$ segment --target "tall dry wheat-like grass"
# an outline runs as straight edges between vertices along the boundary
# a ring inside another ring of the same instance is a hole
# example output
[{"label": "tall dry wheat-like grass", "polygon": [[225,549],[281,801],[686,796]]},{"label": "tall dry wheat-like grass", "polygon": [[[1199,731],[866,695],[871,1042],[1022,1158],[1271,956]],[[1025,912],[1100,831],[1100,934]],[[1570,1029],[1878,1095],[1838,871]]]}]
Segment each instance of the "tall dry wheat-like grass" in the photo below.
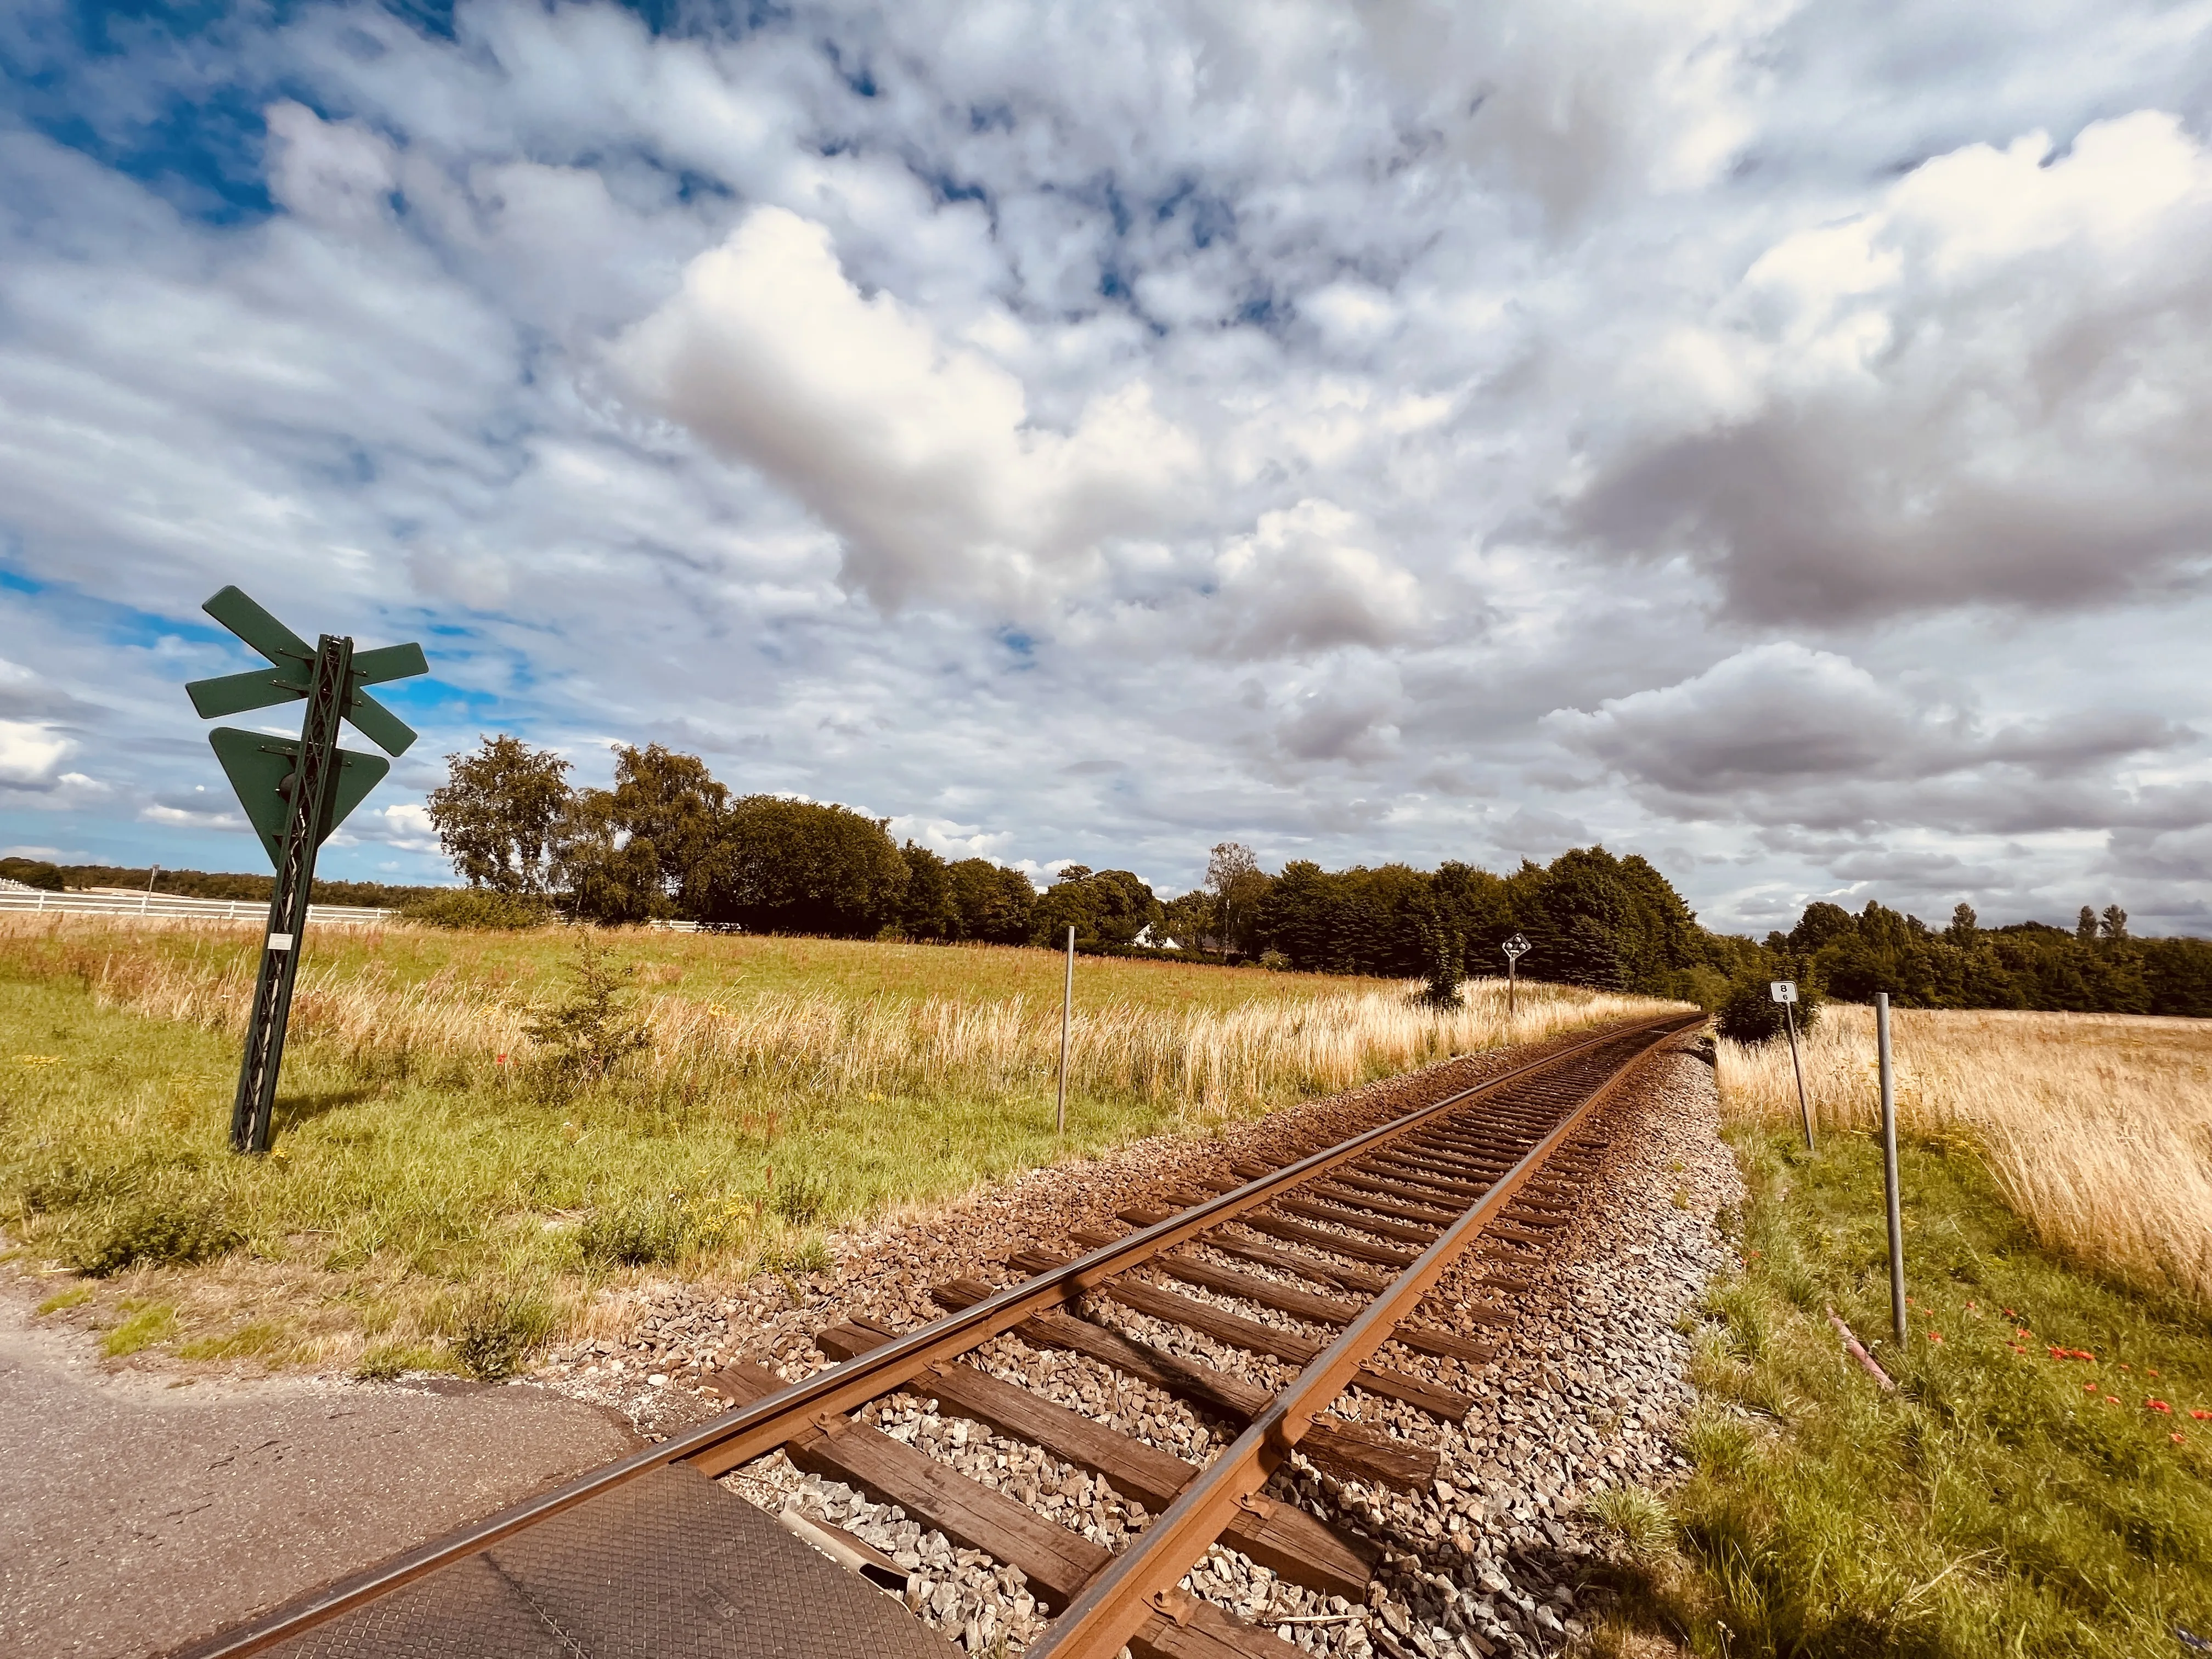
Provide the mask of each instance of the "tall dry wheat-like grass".
[{"label": "tall dry wheat-like grass", "polygon": [[[1502,988],[1471,984],[1461,1009],[1439,1012],[1416,1005],[1411,994],[1365,994],[1174,1012],[1116,1003],[1076,1012],[1071,1027],[1070,1086],[1083,1091],[1231,1115],[1295,1096],[1335,1091],[1380,1074],[1410,1069],[1455,1054],[1545,1037],[1564,1030],[1656,1010],[1667,1005],[1553,986],[1524,987],[1516,1017],[1506,1019]],[[735,1007],[662,998],[653,1006],[659,1064],[705,1065],[799,1088],[831,1091],[963,1089],[996,1094],[1046,1087],[1058,1067],[1059,1008],[1023,1000],[891,1001],[778,995]]]},{"label": "tall dry wheat-like grass", "polygon": [[[2137,1283],[2212,1302],[2212,1023],[2184,1019],[2087,1014],[1899,1010],[1892,1014],[1899,1121],[1904,1132],[1966,1138],[1979,1149],[2008,1200],[2045,1243]],[[1831,1004],[1803,1044],[1807,1089],[1818,1127],[1876,1127],[1880,1109],[1872,1009]],[[1738,1121],[1794,1125],[1799,1115],[1788,1048],[1782,1042],[1751,1046],[1721,1042],[1717,1060],[1724,1114]]]},{"label": "tall dry wheat-like grass", "polygon": [[[1076,1011],[1071,1027],[1071,1089],[1226,1116],[1480,1050],[1673,1006],[1537,982],[1522,986],[1516,1014],[1508,1019],[1502,986],[1476,981],[1457,1010],[1437,1012],[1416,1003],[1412,990],[1254,1001],[1233,1008],[1165,1010],[1116,1002]],[[806,1093],[963,1092],[991,1097],[1048,1088],[1059,1065],[1059,1007],[1017,997],[905,999],[778,994],[728,1005],[659,994],[640,999],[654,1041],[635,1064],[648,1075]],[[324,1044],[364,1070],[404,1073],[529,1057],[528,1005],[476,994],[447,972],[400,989],[373,972],[342,977],[327,970],[302,975],[295,992],[291,1030],[296,1039]],[[218,1030],[242,1030],[255,965],[234,955],[221,962],[134,953],[85,954],[75,964],[103,1004]]]}]

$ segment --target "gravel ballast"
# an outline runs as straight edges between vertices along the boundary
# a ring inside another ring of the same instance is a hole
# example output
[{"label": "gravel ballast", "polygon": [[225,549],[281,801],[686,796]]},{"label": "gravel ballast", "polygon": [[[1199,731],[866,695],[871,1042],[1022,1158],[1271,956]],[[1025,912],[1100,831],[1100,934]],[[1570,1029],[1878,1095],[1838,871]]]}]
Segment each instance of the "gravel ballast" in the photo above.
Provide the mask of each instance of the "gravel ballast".
[{"label": "gravel ballast", "polygon": [[[1295,1459],[1267,1492],[1371,1542],[1383,1556],[1364,1605],[1316,1594],[1217,1545],[1184,1587],[1308,1652],[1345,1656],[1528,1654],[1559,1650],[1585,1626],[1575,1586],[1598,1541],[1580,1503],[1595,1490],[1628,1480],[1661,1486],[1680,1467],[1669,1440],[1687,1401],[1686,1319],[1729,1253],[1715,1217],[1741,1197],[1732,1158],[1719,1139],[1712,1070],[1700,1058],[1675,1049],[1648,1060],[1608,1113],[1612,1147],[1568,1225],[1544,1255],[1489,1243],[1448,1274],[1425,1316],[1448,1324],[1453,1305],[1488,1301],[1509,1322],[1482,1332],[1498,1353],[1484,1366],[1386,1349],[1388,1363],[1472,1395],[1477,1404],[1462,1424],[1441,1425],[1414,1408],[1352,1391],[1337,1410],[1437,1449],[1437,1482],[1419,1495],[1338,1480]],[[1219,1130],[1212,1139],[1148,1139],[1094,1161],[1034,1171],[936,1217],[832,1242],[839,1268],[792,1282],[765,1276],[733,1296],[668,1283],[632,1291],[626,1334],[558,1352],[538,1374],[550,1386],[623,1408],[650,1436],[713,1414],[721,1404],[696,1382],[733,1359],[757,1360],[793,1380],[827,1364],[812,1340],[823,1328],[858,1312],[904,1330],[938,1316],[928,1287],[963,1275],[1011,1282],[1005,1255],[1028,1244],[1065,1249],[1071,1226],[1121,1228],[1113,1211],[1247,1157],[1277,1165],[1573,1041],[1473,1056]],[[729,1485],[765,1508],[793,1507],[865,1540],[908,1571],[908,1606],[970,1653],[1020,1650],[1044,1618],[1019,1574],[775,1453],[726,1477]],[[860,1419],[1110,1548],[1144,1528],[1146,1513],[1082,1471],[902,1392],[872,1402]],[[1198,1464],[1232,1437],[1236,1428],[1080,1356],[1036,1349],[1007,1334],[969,1356],[985,1370]],[[1267,1383],[1286,1381],[1290,1370],[1099,1300],[1088,1311],[1131,1334]],[[1325,1339],[1327,1329],[1179,1284],[1176,1290]],[[1502,1296],[1483,1281],[1502,1273],[1529,1286]]]}]

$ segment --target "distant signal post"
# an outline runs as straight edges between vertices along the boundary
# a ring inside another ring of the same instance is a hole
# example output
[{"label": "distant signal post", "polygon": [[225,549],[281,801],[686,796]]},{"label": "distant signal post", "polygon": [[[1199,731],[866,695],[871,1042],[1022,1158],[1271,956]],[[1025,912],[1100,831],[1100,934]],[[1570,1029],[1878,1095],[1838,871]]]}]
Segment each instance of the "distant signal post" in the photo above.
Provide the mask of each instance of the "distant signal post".
[{"label": "distant signal post", "polygon": [[1770,981],[1771,999],[1784,1008],[1807,1149],[1808,1152],[1815,1150],[1814,1131],[1803,1080],[1797,1034],[1794,1024],[1794,1008],[1799,1000],[1798,987],[1794,981]]},{"label": "distant signal post", "polygon": [[1517,961],[1532,948],[1524,936],[1517,933],[1502,945],[1501,949],[1508,960],[1509,970],[1508,1020],[1515,1017],[1517,985]]},{"label": "distant signal post", "polygon": [[232,1146],[238,1153],[267,1152],[287,1024],[319,846],[390,769],[386,757],[337,748],[339,722],[345,720],[395,757],[413,744],[416,734],[365,691],[369,685],[426,673],[428,665],[418,643],[356,652],[352,638],[325,635],[312,647],[236,587],[226,586],[205,603],[204,611],[268,661],[270,667],[189,684],[185,689],[202,719],[217,718],[300,699],[307,704],[299,740],[222,726],[210,732],[210,744],[276,870],[271,906],[249,1019],[232,1122]]}]

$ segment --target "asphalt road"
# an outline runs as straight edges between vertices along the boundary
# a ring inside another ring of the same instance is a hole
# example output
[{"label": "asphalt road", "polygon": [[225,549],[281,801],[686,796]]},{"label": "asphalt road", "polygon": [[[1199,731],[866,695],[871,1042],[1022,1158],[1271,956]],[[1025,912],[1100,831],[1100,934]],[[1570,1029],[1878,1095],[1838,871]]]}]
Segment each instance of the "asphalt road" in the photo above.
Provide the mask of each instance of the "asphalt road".
[{"label": "asphalt road", "polygon": [[636,1443],[625,1424],[601,1409],[527,1386],[359,1384],[304,1377],[228,1383],[105,1372],[82,1332],[40,1328],[20,1284],[0,1284],[0,1652],[19,1658],[155,1655],[452,1528],[630,1449]]}]

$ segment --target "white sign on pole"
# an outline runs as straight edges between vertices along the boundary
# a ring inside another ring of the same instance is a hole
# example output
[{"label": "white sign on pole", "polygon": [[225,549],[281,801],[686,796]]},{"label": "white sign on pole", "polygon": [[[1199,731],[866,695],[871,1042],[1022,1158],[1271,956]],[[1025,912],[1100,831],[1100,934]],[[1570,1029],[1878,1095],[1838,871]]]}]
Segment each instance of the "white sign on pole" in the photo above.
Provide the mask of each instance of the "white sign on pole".
[{"label": "white sign on pole", "polygon": [[1771,1000],[1778,1004],[1794,1004],[1799,1000],[1797,983],[1791,981],[1770,981],[1770,994]]},{"label": "white sign on pole", "polygon": [[1501,948],[1510,959],[1515,959],[1528,951],[1531,947],[1524,937],[1517,933],[1514,937],[1504,942]]}]

